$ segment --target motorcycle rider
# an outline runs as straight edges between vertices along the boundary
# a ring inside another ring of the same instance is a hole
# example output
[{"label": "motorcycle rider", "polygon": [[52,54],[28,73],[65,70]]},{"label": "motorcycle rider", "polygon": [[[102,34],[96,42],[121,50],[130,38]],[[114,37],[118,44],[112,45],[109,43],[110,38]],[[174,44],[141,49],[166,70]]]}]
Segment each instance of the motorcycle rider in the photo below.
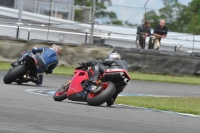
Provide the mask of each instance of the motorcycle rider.
[{"label": "motorcycle rider", "polygon": [[[103,73],[103,72],[109,68],[110,69],[123,69],[128,72],[127,66],[127,62],[125,60],[121,60],[121,55],[116,51],[112,51],[108,56],[108,58],[102,61],[95,60],[87,62],[85,62],[86,67],[87,66],[91,66],[91,70],[93,70],[89,72],[91,72],[91,77],[88,81],[92,82],[94,85],[98,85],[100,83],[98,79],[99,75]],[[116,91],[115,93],[111,99],[107,101],[107,106],[109,106],[113,105],[116,98],[117,98],[118,94],[122,92],[125,87],[126,86],[116,86],[117,88],[116,87]],[[106,67],[107,66],[109,67]]]},{"label": "motorcycle rider", "polygon": [[[45,47],[39,47],[41,48],[33,47],[32,49],[32,53],[36,55],[36,59],[38,64],[37,73],[37,78],[36,85],[38,86],[42,85],[43,79],[43,73],[45,72],[47,74],[52,74],[54,68],[57,66],[58,62],[58,57],[56,57],[60,54],[60,50],[61,51],[59,46],[55,44],[53,44],[53,45],[49,47],[51,48]],[[13,67],[17,65],[18,61],[16,61],[10,64],[13,66]]]}]

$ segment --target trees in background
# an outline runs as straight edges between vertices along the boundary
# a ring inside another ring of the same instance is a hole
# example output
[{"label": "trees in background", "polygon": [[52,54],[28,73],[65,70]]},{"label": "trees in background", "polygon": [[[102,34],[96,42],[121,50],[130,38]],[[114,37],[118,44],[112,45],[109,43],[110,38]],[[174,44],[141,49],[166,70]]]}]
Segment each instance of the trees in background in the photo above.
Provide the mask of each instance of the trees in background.
[{"label": "trees in background", "polygon": [[[115,12],[106,10],[108,6],[111,6],[112,4],[111,0],[97,0],[96,3],[96,8],[95,19],[97,20],[101,20],[102,23],[113,24],[115,24],[122,25],[122,21],[117,19],[117,14]],[[83,6],[92,7],[93,4],[93,0],[75,0],[75,5]],[[75,14],[75,20],[80,21],[82,20],[82,16],[80,11],[76,11]]]},{"label": "trees in background", "polygon": [[187,8],[187,12],[188,12],[187,16],[185,16],[185,19],[187,23],[186,22],[187,26],[186,24],[187,29],[186,32],[197,34],[199,35],[200,33],[200,10],[199,6],[200,8],[200,1],[198,0],[192,0],[192,1]]},{"label": "trees in background", "polygon": [[[103,24],[111,24],[118,25],[131,26],[135,26],[135,25],[131,23],[127,20],[123,22],[122,20],[119,20],[116,13],[112,11],[108,11],[107,8],[110,6],[112,6],[112,4],[111,0],[96,0],[96,8],[95,19],[98,23]],[[82,6],[92,7],[93,3],[93,0],[75,0],[75,5]],[[75,12],[75,21],[83,22],[84,18],[83,20],[85,14],[81,14],[83,13],[83,11],[77,10]]]}]

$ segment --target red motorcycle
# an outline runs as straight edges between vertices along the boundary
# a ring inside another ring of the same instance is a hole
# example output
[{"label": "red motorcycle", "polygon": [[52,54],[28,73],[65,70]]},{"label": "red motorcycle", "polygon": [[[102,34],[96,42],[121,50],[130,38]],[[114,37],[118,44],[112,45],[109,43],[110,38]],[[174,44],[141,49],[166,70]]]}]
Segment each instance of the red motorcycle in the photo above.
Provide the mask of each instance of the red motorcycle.
[{"label": "red motorcycle", "polygon": [[94,85],[91,83],[87,81],[90,77],[90,70],[87,66],[81,65],[81,66],[76,68],[74,74],[74,75],[71,81],[65,83],[61,88],[56,91],[53,97],[55,101],[61,101],[67,99],[74,101],[82,101],[86,102],[90,105],[95,106],[99,106],[104,103],[110,99],[111,99],[115,92],[117,87],[115,86],[124,86],[128,84],[130,80],[130,78],[128,74],[125,70],[121,69],[108,69],[102,73],[99,77],[100,82],[101,81],[98,85]]}]

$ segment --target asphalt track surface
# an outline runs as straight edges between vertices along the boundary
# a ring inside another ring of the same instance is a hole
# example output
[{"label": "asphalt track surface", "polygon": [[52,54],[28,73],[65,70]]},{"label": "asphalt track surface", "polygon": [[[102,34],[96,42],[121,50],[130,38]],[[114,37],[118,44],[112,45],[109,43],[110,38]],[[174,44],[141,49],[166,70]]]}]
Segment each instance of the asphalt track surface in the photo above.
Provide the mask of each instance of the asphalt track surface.
[{"label": "asphalt track surface", "polygon": [[[200,117],[194,117],[178,115],[171,113],[166,113],[154,111],[148,111],[141,109],[125,107],[118,107],[117,105],[110,107],[103,105],[99,107],[88,106],[86,103],[80,102],[74,102],[67,100],[60,102],[55,102],[51,96],[45,96],[28,93],[24,90],[31,89],[47,89],[54,90],[61,86],[61,84],[70,79],[70,77],[50,75],[44,77],[44,84],[40,88],[31,83],[22,85],[11,84],[6,86],[3,82],[3,77],[6,73],[1,71],[0,72],[0,133],[72,133],[70,132],[79,133],[129,133],[180,133],[200,133]],[[135,81],[131,81],[131,84],[125,89],[125,93],[151,94],[156,95],[183,96],[200,96],[200,86],[192,85],[186,85],[162,83]]]}]

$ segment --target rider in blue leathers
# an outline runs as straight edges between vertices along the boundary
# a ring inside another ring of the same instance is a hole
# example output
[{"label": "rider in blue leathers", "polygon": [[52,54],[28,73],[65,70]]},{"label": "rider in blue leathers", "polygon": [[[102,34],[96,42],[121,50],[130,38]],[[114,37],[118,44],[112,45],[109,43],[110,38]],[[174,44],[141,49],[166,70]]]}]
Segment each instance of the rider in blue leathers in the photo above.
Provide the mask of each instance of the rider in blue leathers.
[{"label": "rider in blue leathers", "polygon": [[[32,48],[32,52],[35,56],[36,54],[37,66],[38,64],[37,68],[37,72],[36,79],[37,77],[36,81],[34,81],[38,86],[42,85],[43,79],[43,73],[45,72],[46,74],[50,74],[52,73],[54,68],[57,66],[58,62],[58,58],[57,56],[59,55],[60,51],[60,47],[57,45],[53,44],[50,48],[46,47],[42,47],[38,48],[34,47]],[[17,59],[18,60],[10,64],[14,67],[18,65],[18,61],[22,58],[23,55]]]},{"label": "rider in blue leathers", "polygon": [[43,80],[43,73],[45,72],[46,74],[50,74],[54,71],[52,70],[57,66],[58,62],[58,58],[57,56],[59,55],[60,51],[60,47],[57,45],[53,44],[50,48],[46,47],[42,47],[38,48],[34,47],[32,49],[32,53],[36,55],[37,55],[36,58],[38,62],[37,77],[36,85],[40,86],[42,84]]}]

